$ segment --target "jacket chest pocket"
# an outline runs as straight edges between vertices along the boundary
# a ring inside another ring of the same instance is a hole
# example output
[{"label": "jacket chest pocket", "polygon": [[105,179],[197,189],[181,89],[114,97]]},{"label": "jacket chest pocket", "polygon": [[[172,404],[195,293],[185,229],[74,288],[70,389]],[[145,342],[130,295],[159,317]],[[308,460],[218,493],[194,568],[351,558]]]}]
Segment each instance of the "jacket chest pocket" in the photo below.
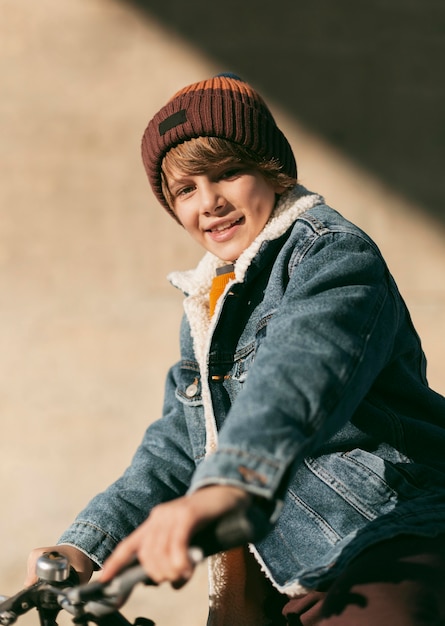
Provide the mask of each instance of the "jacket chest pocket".
[{"label": "jacket chest pocket", "polygon": [[181,366],[181,376],[175,392],[176,400],[179,403],[182,410],[187,427],[189,438],[192,448],[194,461],[197,465],[204,458],[205,454],[206,438],[204,409],[203,405],[200,374],[197,366],[188,363]]},{"label": "jacket chest pocket", "polygon": [[250,368],[253,366],[257,352],[266,336],[268,322],[272,316],[272,314],[268,314],[255,323],[255,331],[253,335],[253,340],[251,334],[251,341],[245,342],[242,336],[240,343],[243,346],[237,350],[234,356],[234,361],[232,373],[232,378],[239,383],[245,382]]},{"label": "jacket chest pocket", "polygon": [[243,383],[246,379],[250,368],[254,363],[256,350],[255,347],[255,342],[251,342],[248,346],[238,351],[234,356],[234,362],[231,377],[239,383]]}]

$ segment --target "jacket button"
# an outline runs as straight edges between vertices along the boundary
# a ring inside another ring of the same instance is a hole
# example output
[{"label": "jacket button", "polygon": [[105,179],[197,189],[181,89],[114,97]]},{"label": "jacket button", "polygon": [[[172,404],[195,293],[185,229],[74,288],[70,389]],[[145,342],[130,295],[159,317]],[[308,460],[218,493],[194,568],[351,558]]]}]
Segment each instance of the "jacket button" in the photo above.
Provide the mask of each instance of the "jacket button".
[{"label": "jacket button", "polygon": [[187,397],[191,398],[195,396],[197,394],[198,390],[198,385],[194,382],[187,387],[185,392]]}]

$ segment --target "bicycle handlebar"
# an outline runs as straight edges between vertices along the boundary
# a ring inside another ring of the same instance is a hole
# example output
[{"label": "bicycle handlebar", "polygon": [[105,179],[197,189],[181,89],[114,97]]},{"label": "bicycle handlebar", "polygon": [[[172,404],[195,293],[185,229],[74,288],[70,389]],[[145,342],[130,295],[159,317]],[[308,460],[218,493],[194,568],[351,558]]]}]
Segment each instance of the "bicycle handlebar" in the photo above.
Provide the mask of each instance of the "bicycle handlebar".
[{"label": "bicycle handlebar", "polygon": [[[146,575],[142,567],[135,561],[128,566],[110,581],[106,583],[94,582],[79,585],[76,572],[68,567],[65,577],[60,573],[63,569],[62,556],[57,553],[44,554],[46,561],[40,571],[41,577],[38,582],[0,603],[0,626],[11,626],[19,616],[33,608],[37,608],[42,626],[57,626],[56,616],[62,608],[74,616],[73,622],[86,624],[91,621],[104,626],[131,626],[118,610],[127,600],[135,586],[140,583],[147,585],[154,584]],[[254,543],[264,537],[271,528],[271,524],[265,511],[256,505],[248,509],[232,513],[214,522],[198,532],[192,538],[190,551],[192,559],[196,562],[207,556],[247,543]]]}]

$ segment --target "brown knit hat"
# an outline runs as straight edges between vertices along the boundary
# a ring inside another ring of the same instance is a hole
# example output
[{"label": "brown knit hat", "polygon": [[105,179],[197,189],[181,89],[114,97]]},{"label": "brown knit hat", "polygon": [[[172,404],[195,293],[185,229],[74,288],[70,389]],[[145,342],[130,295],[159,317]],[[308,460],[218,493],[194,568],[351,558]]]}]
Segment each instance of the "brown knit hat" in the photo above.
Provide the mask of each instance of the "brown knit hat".
[{"label": "brown knit hat", "polygon": [[177,92],[149,123],[142,138],[142,158],[153,192],[164,207],[172,213],[162,192],[161,181],[161,166],[163,158],[171,148],[190,139],[202,136],[211,136],[226,139],[243,146],[266,158],[274,158],[282,167],[282,171],[292,177],[297,177],[297,166],[292,150],[287,140],[277,125],[269,109],[261,97],[251,86],[233,74],[220,74],[212,78],[190,85]]}]

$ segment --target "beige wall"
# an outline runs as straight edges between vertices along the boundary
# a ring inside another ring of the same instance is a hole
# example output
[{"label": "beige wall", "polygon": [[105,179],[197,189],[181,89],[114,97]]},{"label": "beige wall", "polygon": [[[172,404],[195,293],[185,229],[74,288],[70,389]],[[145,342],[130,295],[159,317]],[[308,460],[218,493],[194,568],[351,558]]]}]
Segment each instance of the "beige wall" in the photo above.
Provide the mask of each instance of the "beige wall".
[{"label": "beige wall", "polygon": [[[21,586],[27,552],[36,545],[52,543],[83,504],[127,465],[147,423],[160,415],[165,371],[177,354],[177,326],[181,312],[180,296],[164,281],[168,270],[192,266],[201,254],[152,198],[139,157],[140,136],[149,118],[177,88],[223,69],[156,23],[114,0],[2,0],[0,24],[0,162],[0,410],[1,422],[0,495],[3,505],[0,520],[0,593],[11,594]],[[442,364],[445,329],[445,243],[443,228],[422,213],[422,207],[410,204],[313,135],[271,101],[278,120],[295,147],[302,183],[324,194],[331,204],[364,227],[380,244],[410,306],[430,363],[430,380],[439,391],[445,392]],[[202,567],[195,582],[183,592],[141,590],[128,609],[158,619],[160,626],[174,624],[178,606],[184,626],[202,623],[206,598],[199,602],[196,595],[205,588],[205,571]]]}]

